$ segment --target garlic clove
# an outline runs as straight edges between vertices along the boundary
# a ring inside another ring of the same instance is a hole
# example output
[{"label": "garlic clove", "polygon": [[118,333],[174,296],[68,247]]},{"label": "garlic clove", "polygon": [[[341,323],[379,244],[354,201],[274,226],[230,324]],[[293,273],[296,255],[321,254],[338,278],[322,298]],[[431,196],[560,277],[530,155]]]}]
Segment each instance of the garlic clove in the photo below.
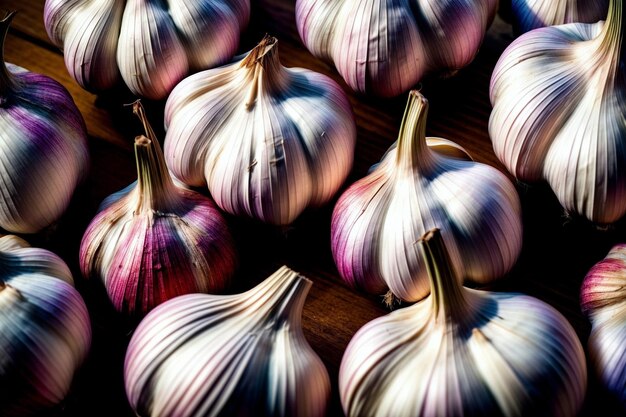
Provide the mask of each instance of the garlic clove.
[{"label": "garlic clove", "polygon": [[546,303],[525,295],[471,290],[460,285],[441,233],[435,228],[417,242],[429,273],[430,295],[424,300],[369,322],[354,335],[343,356],[339,376],[340,399],[347,416],[484,415],[554,415],[573,416],[579,411],[584,398],[587,378],[584,351],[572,327],[562,315]]},{"label": "garlic clove", "polygon": [[256,287],[242,294],[220,296],[204,294],[192,294],[178,297],[163,304],[150,313],[139,325],[128,346],[125,363],[125,385],[129,401],[138,415],[153,416],[214,416],[221,415],[324,416],[330,389],[330,381],[324,365],[308,344],[302,332],[301,315],[306,294],[313,283],[286,267],[282,267]]},{"label": "garlic clove", "polygon": [[[342,278],[351,286],[375,293],[382,293],[387,285],[395,296],[407,301],[415,301],[424,297],[429,291],[427,276],[423,261],[415,244],[415,237],[432,227],[439,227],[450,242],[448,246],[454,263],[463,277],[476,282],[485,282],[504,275],[514,264],[521,249],[522,238],[520,202],[515,188],[503,174],[493,167],[473,162],[457,144],[453,149],[448,141],[434,140],[429,142],[425,136],[428,102],[418,91],[411,91],[396,146],[391,147],[381,162],[369,175],[350,186],[339,199],[333,212],[331,228],[331,247],[334,259]],[[443,143],[446,152],[437,152],[429,147],[441,148]]]},{"label": "garlic clove", "polygon": [[258,46],[232,64],[198,73],[185,79],[173,90],[166,103],[165,120],[167,131],[164,148],[168,167],[176,178],[191,186],[207,186],[219,207],[232,214],[253,217],[272,224],[289,225],[306,207],[322,205],[332,198],[347,176],[352,166],[356,129],[350,105],[345,94],[338,85],[326,76],[304,69],[283,67],[279,62],[276,38],[265,37]]},{"label": "garlic clove", "polygon": [[510,0],[514,31],[517,33],[523,33],[541,27],[565,24],[578,22],[585,23],[594,23],[605,18],[608,7],[609,0],[598,0],[594,1],[580,0]]}]

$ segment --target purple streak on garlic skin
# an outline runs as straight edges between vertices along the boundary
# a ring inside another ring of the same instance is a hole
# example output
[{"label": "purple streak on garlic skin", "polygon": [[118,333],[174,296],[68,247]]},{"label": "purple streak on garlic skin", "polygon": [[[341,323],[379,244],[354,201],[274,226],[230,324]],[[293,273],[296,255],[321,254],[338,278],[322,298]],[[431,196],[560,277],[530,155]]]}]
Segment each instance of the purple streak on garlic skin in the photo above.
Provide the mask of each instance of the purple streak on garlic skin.
[{"label": "purple streak on garlic skin", "polygon": [[[86,174],[89,164],[86,127],[81,115],[68,91],[60,84],[46,76],[33,73],[12,64],[5,63],[0,52],[0,121],[0,197],[4,203],[0,207],[0,227],[13,232],[34,233],[56,221],[65,211],[76,187]],[[0,49],[3,44],[12,15],[0,21]]]},{"label": "purple streak on garlic skin", "polygon": [[514,31],[519,34],[524,33],[537,28],[578,22],[585,23],[595,23],[606,18],[608,8],[609,0],[596,0],[592,1],[586,0],[510,0]]},{"label": "purple streak on garlic skin", "polygon": [[594,265],[586,275],[581,288],[581,304],[582,310],[591,322],[591,331],[588,342],[590,360],[604,386],[626,407],[626,244],[617,244],[609,252],[606,257]]}]

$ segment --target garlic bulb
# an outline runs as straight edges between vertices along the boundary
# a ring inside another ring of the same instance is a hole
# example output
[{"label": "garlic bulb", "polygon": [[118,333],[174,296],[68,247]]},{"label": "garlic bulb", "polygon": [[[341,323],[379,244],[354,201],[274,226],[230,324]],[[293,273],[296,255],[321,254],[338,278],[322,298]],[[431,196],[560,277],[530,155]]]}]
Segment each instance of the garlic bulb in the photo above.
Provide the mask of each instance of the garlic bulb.
[{"label": "garlic bulb", "polygon": [[571,23],[581,22],[588,23],[594,23],[606,17],[606,13],[608,8],[609,0],[596,0],[592,1],[586,0],[509,0],[511,3],[511,11],[514,30],[518,33],[523,33],[541,27]]},{"label": "garlic bulb", "polygon": [[76,82],[86,89],[101,91],[113,87],[121,77],[133,93],[153,99],[163,99],[188,72],[213,67],[223,63],[234,55],[239,43],[240,32],[248,23],[250,8],[249,0],[197,0],[193,1],[177,0],[158,1],[148,0],[111,0],[103,1],[81,0],[45,0],[44,21],[49,38],[63,50],[67,69]]},{"label": "garlic bulb", "polygon": [[207,186],[219,207],[232,214],[250,216],[271,224],[284,225],[291,223],[307,206],[319,206],[329,201],[344,181],[352,166],[356,135],[356,129],[351,107],[345,94],[336,83],[324,75],[300,68],[284,68],[280,63],[275,38],[266,37],[244,57],[240,57],[232,64],[198,73],[185,79],[173,90],[166,103],[165,120],[168,129],[164,147],[167,165],[175,177],[191,186]]},{"label": "garlic bulb", "polygon": [[504,52],[497,63],[491,78],[490,97],[493,108],[489,122],[489,130],[495,153],[511,173],[520,180],[529,182],[546,179],[567,212],[583,216],[595,223],[610,224],[622,217],[626,211],[626,133],[624,95],[626,88],[625,79],[621,73],[623,40],[623,16],[621,0],[611,0],[607,20],[593,24],[572,24],[536,29],[517,38]]},{"label": "garlic bulb", "polygon": [[581,407],[585,394],[587,378],[584,351],[576,334],[566,319],[556,310],[542,301],[522,294],[479,291],[462,287],[459,283],[441,235],[436,228],[417,242],[428,270],[431,293],[425,300],[369,322],[358,331],[349,343],[341,362],[339,381],[341,402],[347,416],[392,416],[396,417],[477,415],[534,416],[541,415],[574,416]]},{"label": "garlic bulb", "polygon": [[591,268],[584,280],[581,292],[581,303],[583,312],[590,318],[592,328],[588,342],[590,361],[606,388],[626,406],[626,345],[625,341],[626,333],[626,244],[618,244],[611,249],[606,257]]},{"label": "garlic bulb", "polygon": [[502,276],[513,266],[520,252],[522,243],[521,210],[519,198],[514,186],[501,172],[491,166],[444,155],[430,146],[450,147],[450,141],[425,137],[428,102],[418,91],[411,91],[396,146],[389,150],[381,162],[370,174],[350,186],[339,199],[332,215],[331,243],[334,260],[343,279],[352,286],[374,293],[383,293],[387,285],[394,295],[406,301],[415,301],[424,297],[429,291],[428,277],[415,240],[430,228],[439,227],[447,240],[453,263],[464,277],[477,282],[485,282]]},{"label": "garlic bulb", "polygon": [[11,232],[26,233],[35,233],[59,219],[68,206],[76,186],[86,173],[89,163],[86,128],[82,117],[71,96],[63,86],[50,78],[4,62],[3,47],[7,31],[14,14],[10,13],[0,21],[0,227]]},{"label": "garlic bulb", "polygon": [[126,391],[131,405],[138,415],[166,417],[215,416],[276,416],[323,417],[330,390],[330,381],[324,365],[308,344],[301,330],[301,312],[312,282],[284,266],[256,287],[242,294],[221,296],[217,295],[193,294],[178,297],[159,306],[142,321],[133,336],[128,347],[124,369]]},{"label": "garlic bulb", "polygon": [[68,394],[75,372],[87,356],[91,341],[91,327],[87,309],[80,295],[74,288],[71,274],[67,266],[58,256],[44,249],[32,248],[23,239],[10,235],[0,237],[0,415],[5,417],[16,416],[39,416],[61,402]]},{"label": "garlic bulb", "polygon": [[496,12],[498,0],[423,0],[401,1],[359,0],[296,0],[296,22],[301,39],[312,54],[334,63],[339,73],[354,91],[386,97],[396,96],[411,88],[428,72],[453,72],[469,64],[473,59]]},{"label": "garlic bulb", "polygon": [[236,255],[233,241],[224,219],[218,209],[210,199],[196,192],[180,188],[174,185],[167,170],[158,141],[148,123],[142,108],[137,101],[133,108],[144,124],[147,136],[138,136],[135,141],[138,180],[123,190],[107,198],[103,203],[100,211],[89,225],[82,239],[80,250],[80,268],[85,277],[94,277],[102,280],[114,307],[119,311],[140,318],[157,305],[175,296],[195,292],[214,292],[222,290],[228,283],[236,266]]}]

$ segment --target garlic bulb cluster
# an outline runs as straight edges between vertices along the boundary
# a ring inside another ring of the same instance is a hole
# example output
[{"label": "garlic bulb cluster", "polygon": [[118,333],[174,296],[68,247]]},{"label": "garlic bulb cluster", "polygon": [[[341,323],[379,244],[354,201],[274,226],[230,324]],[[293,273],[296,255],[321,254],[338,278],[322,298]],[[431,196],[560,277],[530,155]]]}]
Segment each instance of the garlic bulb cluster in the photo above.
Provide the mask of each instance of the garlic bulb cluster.
[{"label": "garlic bulb cluster", "polygon": [[615,222],[626,213],[626,111],[625,101],[626,79],[621,73],[624,65],[621,53],[624,47],[622,0],[611,0],[606,21],[593,24],[576,23],[537,29],[520,36],[505,50],[496,65],[491,78],[490,97],[493,108],[489,122],[489,131],[496,155],[516,178],[529,182],[546,179],[566,212],[583,216],[595,223],[608,224]]},{"label": "garlic bulb cluster", "polygon": [[596,0],[592,1],[586,0],[509,0],[511,3],[511,11],[514,30],[518,33],[523,33],[541,27],[581,22],[582,23],[594,23],[605,18],[608,7],[609,0]]},{"label": "garlic bulb cluster", "polygon": [[427,271],[415,241],[429,229],[438,226],[448,243],[453,263],[463,277],[478,282],[485,282],[502,276],[513,266],[521,250],[522,242],[521,209],[518,195],[512,183],[497,168],[444,154],[447,147],[456,150],[460,146],[441,138],[425,138],[428,101],[418,91],[411,91],[396,145],[385,156],[380,164],[368,175],[350,186],[339,199],[332,215],[331,236],[332,253],[340,274],[346,282],[355,287],[374,293],[383,293],[387,286],[397,298],[414,302],[428,294],[429,287]]},{"label": "garlic bulb cluster", "polygon": [[74,289],[72,277],[68,267],[58,256],[44,249],[32,248],[22,239],[12,235],[0,236],[0,415],[7,417],[39,416],[61,402],[69,392],[75,372],[87,356],[91,342],[91,327],[87,309],[79,293]]},{"label": "garlic bulb cluster", "polygon": [[333,62],[346,83],[355,91],[386,97],[396,96],[413,87],[428,72],[453,72],[469,64],[473,59],[496,12],[498,0],[425,0],[403,1],[355,0],[296,0],[296,22],[301,39],[312,54]]},{"label": "garlic bulb cluster", "polygon": [[324,417],[331,384],[326,369],[304,337],[301,327],[301,315],[306,295],[312,282],[286,267],[282,267],[256,287],[242,294],[224,295],[191,294],[175,298],[156,308],[140,323],[128,346],[124,370],[126,390],[131,405],[138,415],[155,417],[226,416],[273,416]]},{"label": "garlic bulb cluster", "polygon": [[122,79],[133,93],[152,99],[163,99],[179,81],[190,72],[212,67],[223,63],[232,57],[238,48],[240,32],[248,23],[250,11],[250,0],[170,0],[164,1],[142,0],[114,0],[104,1],[82,0],[46,0],[44,12],[44,22],[49,37],[55,44],[63,49],[66,66],[71,76],[84,88],[99,91],[109,89]]},{"label": "garlic bulb cluster", "polygon": [[3,47],[7,32],[14,13],[10,13],[0,20],[0,189],[0,227],[11,232],[24,233],[35,233],[58,220],[67,208],[76,187],[86,173],[89,163],[86,128],[83,119],[70,94],[62,85],[50,78],[4,62]]},{"label": "garlic bulb cluster", "polygon": [[460,286],[440,232],[436,229],[427,233],[418,243],[428,271],[431,294],[425,300],[369,322],[358,331],[349,343],[341,362],[339,381],[341,402],[347,416],[392,416],[396,417],[478,415],[532,416],[543,415],[575,416],[581,406],[585,395],[587,379],[584,351],[571,325],[557,310],[542,301],[526,295],[511,293],[498,293],[468,289]]},{"label": "garlic bulb cluster", "polygon": [[590,361],[606,388],[626,406],[626,345],[625,341],[626,333],[626,244],[618,244],[611,249],[605,258],[592,267],[585,277],[581,292],[581,304],[583,312],[590,318],[592,328],[588,341]]},{"label": "garlic bulb cluster", "polygon": [[185,79],[173,90],[166,103],[165,116],[167,131],[164,148],[167,165],[175,177],[191,186],[207,186],[219,207],[232,214],[253,217],[272,224],[289,225],[307,206],[319,206],[329,201],[343,183],[352,166],[356,135],[356,129],[351,107],[346,95],[336,83],[324,75],[300,68],[285,68],[280,63],[275,38],[266,37],[250,52],[229,65],[195,74]]},{"label": "garlic bulb cluster", "polygon": [[210,199],[196,192],[180,188],[173,184],[166,167],[160,147],[140,105],[137,101],[133,108],[144,124],[147,136],[138,136],[135,141],[138,180],[119,192],[108,197],[103,203],[100,211],[89,225],[82,239],[80,250],[80,265],[83,276],[102,280],[115,309],[133,317],[141,317],[157,305],[175,296],[196,292],[218,292],[227,286],[236,266],[236,253],[233,241],[224,218]]}]

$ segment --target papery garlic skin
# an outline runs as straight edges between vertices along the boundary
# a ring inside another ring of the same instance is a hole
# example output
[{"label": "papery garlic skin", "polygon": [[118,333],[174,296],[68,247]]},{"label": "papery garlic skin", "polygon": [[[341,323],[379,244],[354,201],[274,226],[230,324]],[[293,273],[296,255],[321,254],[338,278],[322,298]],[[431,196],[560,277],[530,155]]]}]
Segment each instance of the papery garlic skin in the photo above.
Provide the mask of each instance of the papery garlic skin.
[{"label": "papery garlic skin", "polygon": [[597,224],[611,224],[626,214],[626,143],[625,102],[626,80],[621,72],[623,40],[623,16],[621,0],[611,1],[607,21],[594,24],[572,24],[536,29],[517,38],[504,52],[498,61],[491,77],[490,97],[493,108],[489,122],[489,131],[495,153],[510,172],[519,180],[530,182],[546,179],[567,213],[583,216]]},{"label": "papery garlic skin", "polygon": [[134,318],[140,318],[160,303],[179,295],[197,292],[220,292],[228,285],[236,267],[237,257],[233,239],[221,213],[210,199],[196,192],[177,187],[172,182],[164,162],[161,150],[152,130],[146,124],[148,134],[152,139],[142,136],[136,139],[135,148],[139,180],[104,201],[99,212],[88,226],[81,243],[79,260],[82,274],[86,277],[102,280],[115,309]]},{"label": "papery garlic skin", "polygon": [[63,48],[66,65],[71,76],[83,87],[90,90],[101,91],[112,88],[122,78],[131,91],[135,94],[154,99],[164,99],[178,81],[192,71],[213,67],[223,63],[233,56],[238,47],[240,32],[248,23],[250,11],[250,0],[198,0],[194,1],[174,0],[161,1],[145,0],[46,0],[44,12],[44,23],[50,39],[58,46]]},{"label": "papery garlic skin", "polygon": [[44,249],[32,248],[23,239],[10,235],[0,237],[0,415],[7,417],[39,416],[60,403],[68,394],[75,372],[87,356],[91,342],[91,327],[87,308],[80,295],[73,287],[73,280],[68,267],[58,256]]},{"label": "papery garlic skin", "polygon": [[581,294],[581,308],[591,322],[591,331],[588,341],[590,360],[599,378],[607,389],[626,406],[626,252],[626,244],[617,244],[609,252],[605,258],[593,266],[586,275],[582,285]]},{"label": "papery garlic skin", "polygon": [[423,252],[429,273],[431,293],[425,300],[369,322],[358,331],[349,343],[342,359],[339,376],[340,397],[346,416],[392,416],[396,417],[482,415],[529,416],[533,415],[574,416],[580,410],[585,394],[587,379],[584,351],[574,329],[558,311],[544,302],[526,295],[472,290],[461,286],[449,258],[440,232],[430,232],[417,244]]},{"label": "papery garlic skin", "polygon": [[177,179],[191,186],[206,186],[220,208],[231,214],[252,217],[271,224],[288,225],[306,208],[321,206],[330,200],[345,180],[352,166],[356,135],[356,126],[349,101],[339,85],[324,75],[300,68],[285,68],[280,64],[275,38],[265,37],[257,47],[231,64],[192,75],[177,85],[167,100],[165,111],[166,136],[164,148],[168,168]]},{"label": "papery garlic skin", "polygon": [[571,23],[595,23],[600,20],[605,19],[608,8],[609,0],[511,0],[511,11],[514,30],[518,33],[524,33],[536,28]]},{"label": "papery garlic skin", "polygon": [[496,12],[498,0],[424,0],[406,1],[354,0],[296,0],[296,21],[301,39],[310,52],[316,56],[333,62],[346,83],[355,91],[386,97],[396,96],[413,87],[428,72],[453,72],[468,65],[473,59]]},{"label": "papery garlic skin", "polygon": [[[405,301],[415,301],[427,296],[429,289],[427,272],[415,240],[429,229],[438,227],[448,243],[453,263],[461,276],[475,282],[486,282],[503,276],[514,264],[521,250],[522,241],[521,208],[516,188],[501,172],[491,166],[449,156],[431,149],[425,136],[428,102],[418,91],[411,91],[397,142],[373,171],[350,186],[339,199],[332,214],[331,235],[331,250],[340,275],[350,285],[368,292],[382,294],[388,287],[395,296]],[[447,144],[438,138],[431,138],[433,145]]]},{"label": "papery garlic skin", "polygon": [[311,348],[304,337],[301,326],[301,312],[312,282],[283,266],[256,287],[242,294],[220,296],[216,295],[192,294],[175,298],[156,308],[142,321],[131,339],[126,355],[124,374],[126,390],[130,404],[138,415],[151,416],[203,417],[229,415],[246,416],[277,416],[324,417],[330,389],[330,381],[324,364]]},{"label": "papery garlic skin", "polygon": [[1,51],[13,13],[0,20],[0,227],[8,231],[20,233],[36,233],[61,218],[67,208],[76,187],[85,176],[89,165],[86,128],[83,119],[70,94],[61,84],[48,77],[5,62]]}]

